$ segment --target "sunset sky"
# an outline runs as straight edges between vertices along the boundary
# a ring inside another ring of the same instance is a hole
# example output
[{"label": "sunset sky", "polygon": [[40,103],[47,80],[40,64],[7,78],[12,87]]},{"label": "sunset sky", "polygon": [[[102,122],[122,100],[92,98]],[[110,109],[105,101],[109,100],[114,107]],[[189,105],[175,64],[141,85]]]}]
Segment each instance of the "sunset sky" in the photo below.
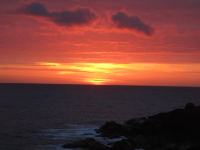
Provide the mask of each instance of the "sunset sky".
[{"label": "sunset sky", "polygon": [[0,83],[33,83],[66,84],[86,84],[109,85],[142,85],[165,86],[195,86],[200,87],[200,0],[55,0],[0,0]]}]

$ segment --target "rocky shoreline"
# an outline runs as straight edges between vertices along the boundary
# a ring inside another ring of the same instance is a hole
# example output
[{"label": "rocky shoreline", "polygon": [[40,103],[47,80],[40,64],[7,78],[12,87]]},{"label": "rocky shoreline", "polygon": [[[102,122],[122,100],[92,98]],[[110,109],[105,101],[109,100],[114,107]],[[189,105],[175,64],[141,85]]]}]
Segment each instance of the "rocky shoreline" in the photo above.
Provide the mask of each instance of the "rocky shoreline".
[{"label": "rocky shoreline", "polygon": [[127,121],[123,124],[119,124],[114,121],[107,122],[98,129],[94,130],[102,137],[114,139],[112,138],[119,138],[124,137],[123,139],[115,142],[104,145],[97,141],[93,138],[87,138],[83,140],[78,140],[72,143],[64,144],[61,148],[83,148],[89,150],[132,150],[136,149],[153,150],[200,150],[200,106],[196,106],[192,103],[187,103],[184,109],[176,109],[169,112],[161,113],[151,116],[140,118],[131,119]]}]

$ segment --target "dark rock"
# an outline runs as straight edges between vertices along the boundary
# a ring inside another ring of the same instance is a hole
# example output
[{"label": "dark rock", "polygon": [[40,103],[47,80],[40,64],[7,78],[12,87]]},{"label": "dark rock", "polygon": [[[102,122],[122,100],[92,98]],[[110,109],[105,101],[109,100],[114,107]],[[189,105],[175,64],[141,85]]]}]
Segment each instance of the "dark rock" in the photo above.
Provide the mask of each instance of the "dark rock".
[{"label": "dark rock", "polygon": [[142,134],[142,131],[140,126],[139,125],[137,126],[132,126],[129,132],[128,131],[128,136],[136,136]]},{"label": "dark rock", "polygon": [[200,150],[200,144],[199,144],[192,146],[186,149],[187,150]]},{"label": "dark rock", "polygon": [[198,107],[196,107],[192,109],[188,108],[185,110],[180,110],[178,111],[176,110],[169,112],[169,116],[168,118],[163,121],[165,121],[167,130],[174,133],[179,134],[186,136],[198,136],[200,133],[200,127],[199,129],[200,123],[200,112]]},{"label": "dark rock", "polygon": [[195,109],[195,105],[192,103],[187,103],[185,107],[185,110],[190,110],[188,111],[193,110]]},{"label": "dark rock", "polygon": [[[199,129],[200,123],[200,108],[199,106],[195,107],[193,103],[188,103],[187,105],[186,103],[185,109],[176,109],[169,112],[164,113],[160,113],[156,115],[147,117],[149,118],[147,120],[138,127],[145,132],[140,134],[153,135],[153,133],[157,134],[164,133],[168,133],[186,136],[198,136],[200,133],[200,127]],[[149,120],[150,119],[153,121],[149,122]]]},{"label": "dark rock", "polygon": [[127,139],[130,144],[134,147],[136,147],[136,143],[134,137],[130,137]]},{"label": "dark rock", "polygon": [[184,144],[180,146],[179,145],[179,150],[186,150],[191,146],[188,146]]},{"label": "dark rock", "polygon": [[83,140],[78,140],[74,142],[72,143],[74,144],[66,144],[61,147],[64,148],[88,148],[94,145],[95,145],[96,141],[94,138],[87,138]]},{"label": "dark rock", "polygon": [[176,109],[169,112],[164,113],[160,113],[158,114],[153,116],[149,116],[148,119],[144,119],[142,120],[144,121],[140,122],[136,119],[132,119],[125,122],[127,126],[127,128],[123,128],[118,134],[123,135],[127,137],[130,136],[136,136],[141,135],[150,136],[154,136],[162,134],[168,134],[172,136],[176,136],[179,135],[185,137],[199,137],[200,133],[200,107],[198,106],[193,106],[195,105],[191,103],[187,103],[189,104],[186,104],[185,109]]},{"label": "dark rock", "polygon": [[169,137],[163,136],[154,136],[150,137],[144,137],[146,141],[143,148],[147,149],[147,147],[153,148],[154,149],[158,149],[158,150],[162,149],[166,150],[164,149],[169,146],[166,145],[169,143],[171,143],[168,138]]},{"label": "dark rock", "polygon": [[63,148],[84,148],[90,150],[109,150],[110,148],[104,145],[99,142],[98,142],[93,138],[87,138],[83,140],[78,140],[74,142],[72,143],[74,144],[66,144],[61,147]]},{"label": "dark rock", "polygon": [[167,117],[162,119],[163,121],[163,119],[176,118],[185,113],[185,110],[183,109],[175,109],[167,113]]},{"label": "dark rock", "polygon": [[107,122],[96,131],[102,137],[117,138],[124,135],[127,139],[123,139],[119,141],[112,143],[112,147],[110,148],[96,141],[92,138],[88,138],[84,140],[80,140],[76,141],[72,144],[66,144],[61,147],[66,148],[86,148],[89,150],[128,150],[128,149],[132,150],[135,148],[142,148],[146,150],[200,150],[200,106],[196,106],[192,103],[187,103],[184,109],[176,109],[168,112],[162,113],[156,114],[158,115],[149,116],[148,119],[142,118],[131,119],[127,121],[122,125],[117,123],[113,121]]},{"label": "dark rock", "polygon": [[124,122],[124,124],[129,125],[135,125],[133,124],[137,123],[136,119],[131,119],[129,120]]},{"label": "dark rock", "polygon": [[163,149],[166,150],[177,150],[176,144],[174,143],[169,143],[165,145]]},{"label": "dark rock", "polygon": [[120,138],[120,135],[119,134],[115,134],[108,137],[111,139],[118,138]]},{"label": "dark rock", "polygon": [[143,135],[139,135],[134,138],[135,145],[139,148],[144,148],[144,147],[147,143],[146,137]]},{"label": "dark rock", "polygon": [[114,143],[115,142],[110,142],[105,145],[109,145],[112,146]]},{"label": "dark rock", "polygon": [[119,150],[123,149],[124,150],[129,149],[133,149],[134,147],[127,139],[123,139],[120,141],[118,141],[114,143],[111,149],[114,150]]},{"label": "dark rock", "polygon": [[128,129],[124,129],[118,133],[120,134],[118,135],[125,136],[132,134],[129,132],[131,132],[131,128],[126,128]]},{"label": "dark rock", "polygon": [[96,143],[89,147],[88,150],[110,150],[111,148],[104,145],[99,142],[96,142]]},{"label": "dark rock", "polygon": [[168,117],[168,113],[158,113],[158,114],[153,116],[149,116],[148,119],[164,119]]},{"label": "dark rock", "polygon": [[79,140],[75,141],[72,145],[73,145],[73,148],[88,148],[89,146],[88,142],[84,140]]},{"label": "dark rock", "polygon": [[61,146],[63,147],[61,148],[73,148],[73,144],[65,144]]},{"label": "dark rock", "polygon": [[139,123],[139,124],[144,122],[145,120],[146,122],[146,117],[141,117],[143,118],[134,118],[124,122],[124,124],[134,126],[134,125]]},{"label": "dark rock", "polygon": [[153,135],[157,134],[156,130],[156,126],[155,122],[149,119],[147,121],[143,122],[140,126],[142,133],[142,134],[147,135]]},{"label": "dark rock", "polygon": [[87,142],[89,147],[95,145],[96,144],[96,140],[93,138],[87,138],[83,141]]},{"label": "dark rock", "polygon": [[119,133],[122,129],[122,125],[120,124],[118,124],[114,121],[109,121],[111,122],[106,122],[103,126],[99,127],[101,128],[95,131],[98,133],[102,133],[101,134],[100,136],[104,137],[108,137],[114,134],[119,134]]},{"label": "dark rock", "polygon": [[124,136],[128,135],[131,129],[131,126],[129,125],[123,124],[122,127],[121,131],[119,131],[119,135]]},{"label": "dark rock", "polygon": [[85,135],[94,135],[91,133],[84,133],[86,134],[82,134]]}]

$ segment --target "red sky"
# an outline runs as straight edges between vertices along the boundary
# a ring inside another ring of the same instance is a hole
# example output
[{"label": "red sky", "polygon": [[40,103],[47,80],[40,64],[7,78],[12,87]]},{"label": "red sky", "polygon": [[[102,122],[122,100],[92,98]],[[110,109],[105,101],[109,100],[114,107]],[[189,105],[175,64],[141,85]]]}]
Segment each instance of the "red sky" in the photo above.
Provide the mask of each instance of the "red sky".
[{"label": "red sky", "polygon": [[181,0],[94,0],[25,0],[0,0],[0,83],[47,83],[70,84],[99,84],[122,85],[150,85],[173,86],[196,86],[200,87],[200,0],[194,0],[187,1]]}]

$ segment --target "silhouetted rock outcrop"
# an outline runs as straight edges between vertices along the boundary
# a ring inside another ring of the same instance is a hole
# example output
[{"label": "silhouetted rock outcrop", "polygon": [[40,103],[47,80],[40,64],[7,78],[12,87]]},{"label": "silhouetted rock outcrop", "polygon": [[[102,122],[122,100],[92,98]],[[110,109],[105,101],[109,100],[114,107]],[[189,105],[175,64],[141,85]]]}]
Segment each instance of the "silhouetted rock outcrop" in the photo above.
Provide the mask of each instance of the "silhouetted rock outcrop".
[{"label": "silhouetted rock outcrop", "polygon": [[122,125],[117,123],[114,121],[109,121],[111,122],[107,122],[102,126],[100,128],[96,130],[97,133],[101,133],[101,135],[99,136],[106,137],[107,137],[119,134],[119,131],[120,133],[122,129]]},{"label": "silhouetted rock outcrop", "polygon": [[90,150],[96,149],[97,150],[105,150],[109,149],[114,150],[133,150],[136,148],[142,148],[146,150],[195,150],[200,149],[200,106],[196,106],[192,103],[186,104],[184,109],[176,109],[169,112],[161,113],[145,118],[139,118],[131,119],[127,121],[123,124],[119,124],[113,121],[107,122],[102,126],[95,131],[100,134],[99,136],[111,138],[118,138],[121,136],[125,136],[125,138],[112,144],[110,148],[100,143],[95,141],[95,139],[90,138],[80,141],[76,141],[72,144],[63,145],[63,148],[77,148],[75,147],[87,148]]},{"label": "silhouetted rock outcrop", "polygon": [[83,140],[78,140],[74,142],[72,143],[74,144],[66,144],[61,147],[63,148],[84,148],[90,150],[105,150],[110,149],[110,148],[104,145],[99,142],[98,142],[93,138],[87,138]]}]

